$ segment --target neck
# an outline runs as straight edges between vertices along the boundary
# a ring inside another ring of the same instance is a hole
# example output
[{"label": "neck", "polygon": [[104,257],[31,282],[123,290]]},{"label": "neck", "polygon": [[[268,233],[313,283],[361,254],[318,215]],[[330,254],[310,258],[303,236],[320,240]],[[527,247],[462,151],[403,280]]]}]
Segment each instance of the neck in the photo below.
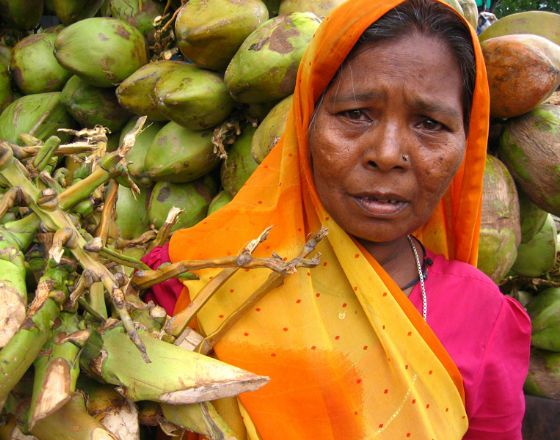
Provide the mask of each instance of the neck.
[{"label": "neck", "polygon": [[[405,285],[418,276],[415,258],[407,238],[408,237],[404,236],[396,240],[389,242],[382,243],[378,242],[371,242],[363,240],[358,240],[383,268],[396,283],[397,285],[401,286]],[[412,289],[412,286],[404,291],[408,295]]]}]

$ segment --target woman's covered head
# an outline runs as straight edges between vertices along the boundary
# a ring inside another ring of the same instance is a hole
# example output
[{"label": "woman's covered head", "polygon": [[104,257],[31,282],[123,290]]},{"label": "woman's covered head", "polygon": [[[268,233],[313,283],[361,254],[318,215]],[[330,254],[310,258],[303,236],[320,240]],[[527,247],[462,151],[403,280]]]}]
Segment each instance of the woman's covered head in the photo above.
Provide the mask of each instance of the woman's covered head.
[{"label": "woman's covered head", "polygon": [[475,62],[469,29],[455,13],[445,6],[431,0],[410,0],[393,9],[366,29],[318,100],[309,130],[309,147],[314,184],[323,206],[346,231],[365,243],[390,243],[421,227],[429,218],[447,189],[463,159],[475,78]]}]

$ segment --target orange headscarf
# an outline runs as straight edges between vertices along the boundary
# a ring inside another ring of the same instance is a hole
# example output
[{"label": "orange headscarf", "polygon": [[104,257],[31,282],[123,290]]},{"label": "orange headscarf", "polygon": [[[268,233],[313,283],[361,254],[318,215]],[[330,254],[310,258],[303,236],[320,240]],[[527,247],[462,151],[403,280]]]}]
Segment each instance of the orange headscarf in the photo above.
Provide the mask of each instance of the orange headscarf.
[{"label": "orange headscarf", "polygon": [[[192,228],[176,232],[170,241],[171,261],[211,258],[236,254],[268,226],[274,226],[269,237],[254,254],[268,257],[273,251],[289,259],[297,255],[308,237],[324,226],[329,229],[328,237],[317,247],[321,254],[321,265],[313,269],[301,269],[287,279],[284,285],[271,291],[240,319],[214,347],[218,357],[229,363],[272,378],[270,383],[257,391],[240,396],[248,438],[266,439],[419,438],[460,439],[467,429],[461,376],[446,351],[405,295],[378,263],[332,220],[322,206],[314,187],[308,156],[307,129],[316,101],[365,29],[402,0],[352,0],[342,4],[325,19],[313,38],[301,62],[292,106],[284,136],[230,203]],[[489,115],[489,95],[483,58],[475,31],[470,28],[475,50],[477,75],[465,157],[447,192],[429,221],[416,234],[431,251],[476,265],[484,167]],[[210,334],[268,277],[268,269],[240,270],[214,296],[197,315],[199,331]],[[201,281],[187,281],[191,298],[218,270],[208,269],[200,272]],[[176,313],[186,307],[190,299],[186,289],[176,306]]]}]

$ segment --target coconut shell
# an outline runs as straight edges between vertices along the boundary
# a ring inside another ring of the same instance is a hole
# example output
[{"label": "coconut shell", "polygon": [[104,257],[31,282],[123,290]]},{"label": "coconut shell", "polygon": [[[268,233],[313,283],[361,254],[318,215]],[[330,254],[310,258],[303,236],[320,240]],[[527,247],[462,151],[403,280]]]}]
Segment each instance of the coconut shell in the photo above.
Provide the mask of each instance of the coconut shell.
[{"label": "coconut shell", "polygon": [[334,8],[348,0],[282,0],[279,9],[279,15],[287,15],[296,12],[311,12],[321,18],[326,17]]},{"label": "coconut shell", "polygon": [[44,8],[44,0],[0,0],[0,17],[8,26],[23,30],[28,30],[36,28],[39,24]]},{"label": "coconut shell", "polygon": [[207,215],[209,215],[223,207],[233,199],[232,195],[226,191],[222,190],[212,199],[208,207],[208,211]]},{"label": "coconut shell", "polygon": [[508,120],[501,137],[498,154],[510,171],[521,190],[540,208],[555,215],[560,215],[560,154],[560,106],[547,104],[542,104],[525,115]]},{"label": "coconut shell", "polygon": [[213,127],[225,120],[234,107],[234,102],[228,92],[221,76],[215,73],[198,68],[194,64],[182,63],[160,76],[156,83],[154,91],[161,112],[171,120],[185,127],[195,130],[201,130]]},{"label": "coconut shell", "polygon": [[112,17],[120,19],[129,23],[139,29],[149,40],[153,40],[154,26],[154,19],[159,16],[163,15],[164,5],[152,0],[141,0],[141,9],[139,0],[109,0],[109,6]]},{"label": "coconut shell", "polygon": [[540,230],[529,240],[520,244],[518,248],[518,255],[516,260],[512,267],[512,272],[521,275],[531,277],[540,277],[552,269],[556,262],[556,256],[558,249],[556,226],[552,215],[547,214],[546,220]]},{"label": "coconut shell", "polygon": [[264,23],[248,36],[232,59],[226,70],[224,78],[229,91],[235,100],[244,103],[254,103],[278,100],[292,94],[294,90],[297,72],[300,60],[313,34],[319,25],[321,20],[314,13],[304,12],[297,12],[287,15],[279,16]]},{"label": "coconut shell", "polygon": [[203,176],[215,168],[219,163],[219,157],[214,151],[214,146],[212,142],[212,131],[193,131],[174,122],[168,122],[155,136],[145,158],[145,175],[154,180],[164,180],[176,183],[183,183],[190,182]]},{"label": "coconut shell", "polygon": [[242,1],[222,0],[190,0],[181,9],[175,21],[175,30],[178,47],[185,57],[203,68],[219,71],[224,70],[247,36],[268,19],[269,15],[266,5],[261,0],[246,0]]},{"label": "coconut shell", "polygon": [[260,163],[272,149],[276,144],[284,132],[289,112],[291,108],[293,99],[293,94],[285,98],[272,109],[259,125],[252,139],[251,148],[251,153],[256,162]]},{"label": "coconut shell", "polygon": [[462,9],[462,13],[465,18],[474,29],[476,29],[478,25],[478,14],[479,16],[476,0],[458,0],[460,4]]},{"label": "coconut shell", "polygon": [[154,92],[156,83],[165,73],[170,71],[183,64],[181,61],[171,61],[165,60],[163,61],[152,62],[141,67],[124,80],[116,89],[116,95],[121,106],[140,116],[147,115],[150,120],[157,121],[167,121],[170,119],[163,114],[158,103],[158,99]]},{"label": "coconut shell", "polygon": [[514,263],[517,257],[517,247],[520,243],[521,237],[518,196],[514,181],[504,164],[495,157],[488,154],[485,168],[481,219],[478,264],[478,268],[484,272],[497,283],[503,279]]},{"label": "coconut shell", "polygon": [[4,65],[7,69],[10,65],[11,53],[12,48],[5,45],[0,44],[0,65]]},{"label": "coconut shell", "polygon": [[117,132],[126,124],[132,115],[129,111],[119,105],[118,101],[115,95],[114,89],[95,87],[82,80],[77,76],[73,76],[66,84],[62,92],[62,100],[68,112],[81,126],[91,128],[100,125],[107,127],[112,132]]},{"label": "coconut shell", "polygon": [[531,344],[535,347],[545,350],[560,352],[560,288],[554,287],[540,291],[527,306],[527,312],[531,318],[532,328]]},{"label": "coconut shell", "polygon": [[148,205],[149,195],[147,189],[141,189],[140,193],[133,195],[132,190],[119,184],[117,196],[117,201],[115,207],[115,220],[114,225],[117,230],[110,231],[110,235],[115,238],[134,239],[149,229],[150,223],[148,212]]},{"label": "coconut shell", "polygon": [[517,34],[501,36],[486,40],[482,43],[482,47],[487,70],[491,99],[491,116],[501,118],[510,118],[526,113],[545,100],[553,93],[560,84],[560,46],[542,37],[528,34]]},{"label": "coconut shell", "polygon": [[41,93],[61,90],[65,83],[72,74],[60,65],[54,56],[53,52],[56,33],[43,33],[41,34],[33,34],[19,41],[14,47],[11,54],[10,69],[15,83],[24,94],[28,94]]},{"label": "coconut shell", "polygon": [[61,65],[92,85],[100,87],[114,87],[147,62],[147,52],[145,39],[140,31],[133,26],[121,20],[104,17],[94,17],[81,20],[63,29],[58,35],[55,41],[55,56]]},{"label": "coconut shell", "polygon": [[533,348],[531,351],[528,375],[524,386],[524,390],[526,394],[544,397],[554,399],[560,399],[560,353],[542,350]]},{"label": "coconut shell", "polygon": [[160,228],[166,219],[169,211],[174,206],[182,209],[183,211],[178,217],[177,222],[171,230],[174,231],[183,228],[191,227],[206,217],[209,204],[215,193],[215,183],[209,182],[212,178],[210,177],[205,177],[189,183],[176,184],[168,182],[157,182],[152,191],[149,203],[149,217],[151,222],[156,228]]},{"label": "coconut shell", "polygon": [[548,213],[532,203],[528,196],[521,191],[518,191],[520,207],[521,231],[522,239],[522,243],[528,242],[540,231],[548,217]]},{"label": "coconut shell", "polygon": [[12,92],[10,75],[8,71],[8,68],[0,64],[0,112],[4,110],[13,100],[13,94]]},{"label": "coconut shell", "polygon": [[[144,174],[144,165],[146,155],[156,135],[163,126],[162,123],[150,121],[146,121],[145,125],[142,131],[137,135],[135,143],[126,156],[127,166],[129,172],[136,182],[144,185],[149,184],[149,180]],[[122,129],[119,144],[123,141],[124,137],[129,131],[133,129],[136,123],[136,118],[132,118]]]},{"label": "coconut shell", "polygon": [[20,135],[24,133],[30,134],[42,140],[45,140],[52,135],[56,135],[64,140],[69,137],[56,131],[59,128],[73,128],[75,124],[73,120],[66,111],[64,106],[61,101],[61,92],[49,92],[45,93],[28,95],[19,98],[6,107],[0,115],[0,138],[16,144],[21,144]]},{"label": "coconut shell", "polygon": [[52,6],[56,15],[64,25],[68,25],[83,19],[93,17],[99,10],[104,0],[52,0]]},{"label": "coconut shell", "polygon": [[251,153],[251,142],[256,129],[251,126],[247,126],[243,130],[242,134],[229,149],[226,160],[222,163],[221,172],[221,180],[223,188],[234,197],[257,167],[258,165]]},{"label": "coconut shell", "polygon": [[526,11],[509,15],[502,17],[479,35],[479,40],[481,41],[500,36],[514,34],[535,34],[546,38],[557,44],[560,44],[560,14],[547,11]]}]

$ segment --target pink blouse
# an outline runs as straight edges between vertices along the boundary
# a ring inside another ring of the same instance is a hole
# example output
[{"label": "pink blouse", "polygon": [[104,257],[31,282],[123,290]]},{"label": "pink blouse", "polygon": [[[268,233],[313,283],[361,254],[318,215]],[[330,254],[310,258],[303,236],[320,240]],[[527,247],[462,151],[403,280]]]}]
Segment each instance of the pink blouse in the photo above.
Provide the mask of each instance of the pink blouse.
[{"label": "pink blouse", "polygon": [[[433,263],[429,268],[425,285],[427,300],[427,321],[456,364],[463,377],[466,399],[466,409],[469,419],[469,428],[464,440],[521,440],[521,425],[525,408],[523,385],[528,371],[530,347],[531,326],[529,318],[522,306],[515,300],[502,294],[495,283],[479,270],[468,264],[456,261],[448,261],[442,256],[426,251]],[[166,309],[168,314],[172,315],[174,306],[183,287],[176,278],[152,287],[145,300],[152,300]],[[167,245],[153,250],[142,259],[153,269],[170,260]],[[418,282],[413,289],[409,298],[420,312],[422,307],[421,289]]]},{"label": "pink blouse", "polygon": [[[428,274],[425,286],[427,301],[427,322],[447,350],[462,374],[466,397],[466,409],[469,419],[469,428],[464,440],[522,440],[521,425],[525,408],[523,385],[528,371],[530,348],[531,326],[530,319],[521,305],[515,300],[502,294],[494,282],[483,273],[469,264],[448,260],[427,250],[428,255],[433,261],[433,265],[428,267]],[[420,312],[422,307],[421,287],[417,283],[408,297]]]}]

